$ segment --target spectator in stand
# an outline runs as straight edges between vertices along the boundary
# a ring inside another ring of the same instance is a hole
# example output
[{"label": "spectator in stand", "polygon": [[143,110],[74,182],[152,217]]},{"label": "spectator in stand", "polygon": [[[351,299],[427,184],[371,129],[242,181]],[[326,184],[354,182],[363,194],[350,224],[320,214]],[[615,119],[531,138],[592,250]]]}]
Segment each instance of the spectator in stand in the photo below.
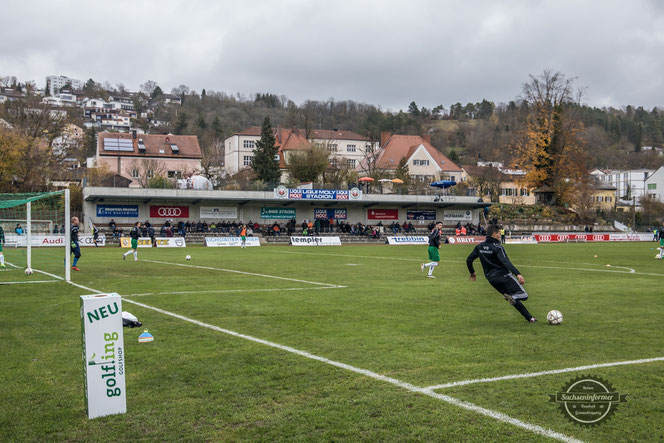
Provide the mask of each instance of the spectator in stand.
[{"label": "spectator in stand", "polygon": [[316,218],[314,222],[314,230],[316,235],[319,235],[321,230],[321,223],[320,219]]},{"label": "spectator in stand", "polygon": [[330,217],[328,221],[329,231],[329,232],[333,233],[334,232],[334,228],[335,220],[333,217]]},{"label": "spectator in stand", "polygon": [[114,219],[110,219],[112,220],[109,223],[109,228],[110,232],[114,233],[116,228],[116,221],[115,223]]},{"label": "spectator in stand", "polygon": [[165,234],[167,234],[164,236],[168,237],[172,237],[174,236],[173,234],[173,230],[169,227],[167,227],[166,230]]},{"label": "spectator in stand", "polygon": [[59,225],[55,224],[52,232],[54,234],[58,234],[59,230],[58,226]]},{"label": "spectator in stand", "polygon": [[183,237],[185,236],[184,229],[185,231],[185,224],[182,220],[178,222],[178,234]]},{"label": "spectator in stand", "polygon": [[429,232],[433,231],[434,227],[435,229],[435,224],[436,223],[432,222],[428,225],[428,230]]},{"label": "spectator in stand", "polygon": [[467,230],[465,226],[462,226],[460,231],[462,236],[466,236],[467,234]]},{"label": "spectator in stand", "polygon": [[310,220],[308,220],[307,224],[308,232],[311,234],[309,235],[313,235],[314,231],[314,223]]},{"label": "spectator in stand", "polygon": [[456,229],[455,227],[455,236],[460,236],[461,232],[461,230],[458,226]]},{"label": "spectator in stand", "polygon": [[15,228],[15,233],[18,235],[23,235],[24,231],[20,223],[17,223],[16,227]]},{"label": "spectator in stand", "polygon": [[408,232],[413,233],[417,232],[416,231],[411,221],[410,223],[409,221],[408,226]]},{"label": "spectator in stand", "polygon": [[155,231],[154,226],[153,228],[151,224],[148,228],[148,236],[150,237],[152,246],[154,247],[158,246],[156,244]]},{"label": "spectator in stand", "polygon": [[185,227],[187,232],[191,232],[191,224],[189,220],[188,219],[185,225]]},{"label": "spectator in stand", "polygon": [[161,237],[165,237],[165,235],[167,227],[164,225],[163,225],[160,230],[160,235]]},{"label": "spectator in stand", "polygon": [[275,221],[272,227],[273,234],[274,236],[278,236],[280,235],[280,231],[281,229],[278,223]]},{"label": "spectator in stand", "polygon": [[141,233],[141,237],[148,237],[148,228],[144,225],[146,224],[142,224],[140,230]]},{"label": "spectator in stand", "polygon": [[65,232],[65,226],[63,223],[60,227],[60,234],[64,234]]},{"label": "spectator in stand", "polygon": [[257,222],[256,221],[253,225],[253,231],[256,232],[261,232],[260,224]]}]

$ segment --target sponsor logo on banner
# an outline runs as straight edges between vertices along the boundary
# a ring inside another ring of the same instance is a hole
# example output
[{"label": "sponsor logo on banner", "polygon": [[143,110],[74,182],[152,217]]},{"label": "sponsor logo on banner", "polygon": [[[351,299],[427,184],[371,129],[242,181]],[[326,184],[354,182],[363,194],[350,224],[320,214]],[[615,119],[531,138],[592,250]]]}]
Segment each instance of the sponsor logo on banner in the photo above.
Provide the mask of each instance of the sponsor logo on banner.
[{"label": "sponsor logo on banner", "polygon": [[506,239],[506,243],[509,244],[536,244],[538,243],[534,236],[513,236]]},{"label": "sponsor logo on banner", "polygon": [[96,207],[96,217],[114,217],[119,218],[123,217],[132,218],[137,218],[139,214],[137,205],[101,205],[99,203]]},{"label": "sponsor logo on banner", "polygon": [[428,245],[428,236],[391,236],[387,237],[388,245]]},{"label": "sponsor logo on banner", "polygon": [[314,189],[289,189],[284,186],[280,186],[274,189],[274,197],[281,199],[314,200],[359,200],[362,196],[362,192],[357,188],[353,188],[350,190],[336,190]]},{"label": "sponsor logo on banner", "polygon": [[[81,246],[90,247],[94,247],[95,245],[95,241],[93,236],[89,235],[84,235],[86,236],[79,236],[79,245]],[[106,242],[106,238],[105,235],[99,235],[96,242],[97,246],[105,246]]]},{"label": "sponsor logo on banner", "polygon": [[186,243],[184,238],[177,237],[160,237],[155,239],[155,243],[157,248],[170,247],[170,248],[177,247],[186,247]]},{"label": "sponsor logo on banner", "polygon": [[450,236],[446,238],[448,239],[448,244],[477,244],[481,243],[485,241],[486,237],[478,236]]},{"label": "sponsor logo on banner", "polygon": [[[241,237],[205,237],[205,245],[208,247],[241,247]],[[246,240],[245,246],[258,247],[260,246],[260,241],[258,237],[247,237]]]},{"label": "sponsor logo on banner", "polygon": [[125,371],[125,352],[123,340],[122,306],[121,297],[115,293],[110,294],[99,294],[80,296],[80,308],[82,335],[82,361],[85,377],[85,400],[88,419],[126,412]]},{"label": "sponsor logo on banner", "polygon": [[238,219],[238,211],[237,207],[222,207],[200,206],[200,219]]},{"label": "sponsor logo on banner", "polygon": [[469,210],[443,210],[443,220],[448,221],[468,221],[472,220],[472,212]]},{"label": "sponsor logo on banner", "polygon": [[436,210],[407,210],[406,220],[436,220]]},{"label": "sponsor logo on banner", "polygon": [[150,206],[150,218],[189,218],[189,206]]},{"label": "sponsor logo on banner", "polygon": [[[138,248],[152,247],[152,243],[150,238],[139,238],[138,241]],[[127,237],[124,237],[120,238],[120,246],[123,248],[130,248],[131,246],[131,238]]]},{"label": "sponsor logo on banner", "polygon": [[368,209],[368,220],[398,220],[398,209]]},{"label": "sponsor logo on banner", "polygon": [[648,233],[637,233],[633,234],[615,233],[583,233],[578,234],[574,233],[548,234],[537,234],[536,232],[533,236],[537,242],[601,242],[608,241],[613,242],[636,241],[652,241],[652,234]]},{"label": "sponsor logo on banner", "polygon": [[291,245],[296,246],[340,246],[341,244],[340,237],[335,236],[323,237],[317,237],[313,236],[309,237],[296,237],[292,236],[290,239]]},{"label": "sponsor logo on banner", "polygon": [[314,208],[314,218],[319,219],[331,219],[329,218],[338,219],[343,219],[343,220],[347,219],[347,209],[343,208],[336,209],[326,208]]},{"label": "sponsor logo on banner", "polygon": [[296,217],[296,208],[283,208],[261,207],[261,213],[260,218],[265,219],[290,219]]}]

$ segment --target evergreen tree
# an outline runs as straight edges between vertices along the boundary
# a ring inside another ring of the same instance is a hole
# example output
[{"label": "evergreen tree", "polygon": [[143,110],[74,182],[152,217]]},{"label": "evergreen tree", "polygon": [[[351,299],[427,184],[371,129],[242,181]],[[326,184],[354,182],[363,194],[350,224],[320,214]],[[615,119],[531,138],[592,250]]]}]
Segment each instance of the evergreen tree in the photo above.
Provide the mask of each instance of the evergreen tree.
[{"label": "evergreen tree", "polygon": [[256,142],[254,153],[251,164],[252,169],[255,171],[259,179],[266,183],[279,183],[281,175],[279,168],[278,160],[275,160],[278,150],[269,117],[265,117],[262,127],[260,140]]},{"label": "evergreen tree", "polygon": [[211,128],[214,133],[215,137],[221,137],[223,134],[223,128],[218,116],[215,116],[211,124]]},{"label": "evergreen tree", "polygon": [[174,134],[179,135],[183,135],[188,125],[187,122],[186,112],[180,112],[178,116],[178,118],[174,127]]},{"label": "evergreen tree", "polygon": [[154,100],[155,99],[163,95],[163,93],[162,89],[158,86],[156,86],[154,90],[152,92],[150,96],[150,98]]}]

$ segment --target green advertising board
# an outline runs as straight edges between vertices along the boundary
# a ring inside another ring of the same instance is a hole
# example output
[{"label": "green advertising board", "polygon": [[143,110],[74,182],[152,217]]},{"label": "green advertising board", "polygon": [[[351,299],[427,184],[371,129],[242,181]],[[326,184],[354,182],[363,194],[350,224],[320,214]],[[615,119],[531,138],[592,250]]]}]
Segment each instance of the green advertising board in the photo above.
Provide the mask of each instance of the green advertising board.
[{"label": "green advertising board", "polygon": [[261,207],[261,219],[290,219],[296,217],[296,208],[279,208]]}]

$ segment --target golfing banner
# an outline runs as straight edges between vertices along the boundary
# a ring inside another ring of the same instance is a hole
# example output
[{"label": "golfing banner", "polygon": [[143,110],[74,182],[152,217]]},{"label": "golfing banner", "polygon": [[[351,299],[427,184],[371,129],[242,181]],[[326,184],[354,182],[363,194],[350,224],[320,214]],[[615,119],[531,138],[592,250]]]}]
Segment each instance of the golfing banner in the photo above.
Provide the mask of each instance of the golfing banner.
[{"label": "golfing banner", "polygon": [[85,377],[85,399],[88,419],[109,415],[126,413],[125,372],[125,364],[121,297],[116,293],[109,294],[98,294],[81,296],[80,310],[81,314],[82,342],[83,350],[82,354]]}]

